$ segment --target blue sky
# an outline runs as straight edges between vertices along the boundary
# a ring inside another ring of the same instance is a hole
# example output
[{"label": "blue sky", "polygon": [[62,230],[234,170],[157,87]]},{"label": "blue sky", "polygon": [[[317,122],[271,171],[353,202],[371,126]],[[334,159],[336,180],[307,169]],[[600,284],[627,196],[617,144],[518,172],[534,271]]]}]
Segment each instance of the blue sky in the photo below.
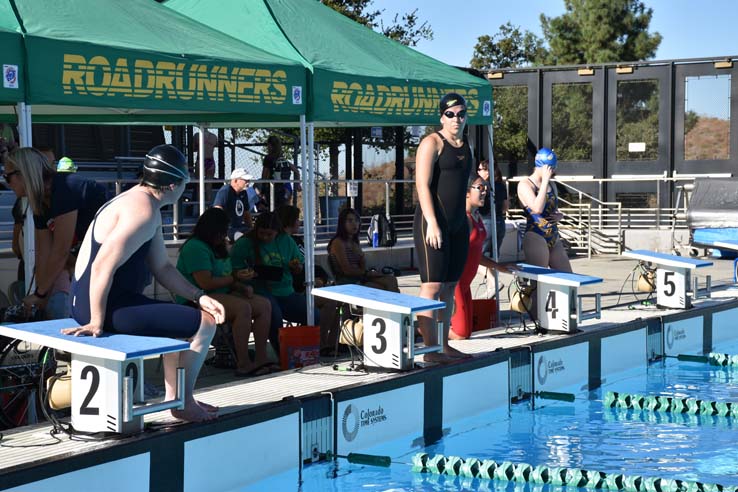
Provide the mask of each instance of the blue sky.
[{"label": "blue sky", "polygon": [[[485,34],[492,35],[507,21],[542,36],[539,18],[541,13],[551,17],[564,13],[564,0],[459,0],[452,2],[445,0],[374,0],[373,7],[384,11],[385,22],[391,21],[394,14],[408,12],[417,8],[420,18],[429,22],[434,31],[434,40],[421,42],[416,49],[426,54],[452,65],[468,66],[478,37]],[[654,10],[650,31],[660,33],[664,38],[654,58],[658,60],[669,59],[727,56],[738,54],[738,0],[646,0],[644,4]]]}]

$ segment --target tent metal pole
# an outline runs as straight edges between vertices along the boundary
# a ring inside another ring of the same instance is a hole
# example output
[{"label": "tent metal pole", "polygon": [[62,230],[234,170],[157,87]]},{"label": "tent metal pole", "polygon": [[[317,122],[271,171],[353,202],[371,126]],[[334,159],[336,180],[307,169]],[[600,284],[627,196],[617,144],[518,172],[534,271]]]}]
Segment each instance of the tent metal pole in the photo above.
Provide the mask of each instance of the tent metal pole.
[{"label": "tent metal pole", "polygon": [[[487,125],[488,137],[487,143],[488,145],[488,151],[487,153],[489,162],[488,167],[491,179],[489,193],[488,197],[491,203],[490,212],[491,216],[492,258],[496,263],[499,257],[499,253],[497,245],[497,227],[495,199],[494,157],[493,150],[493,125]],[[498,311],[499,309],[499,297],[497,294],[499,291],[499,275],[497,270],[493,270],[495,289],[495,296],[497,299]]]},{"label": "tent metal pole", "polygon": [[314,267],[315,215],[315,187],[314,170],[315,166],[314,157],[314,123],[311,122],[307,124],[307,144],[306,149],[308,153],[308,169],[306,173],[308,186],[307,190],[308,200],[306,209],[308,213],[305,223],[305,251],[306,259],[305,268],[307,312],[308,325],[314,325],[315,321],[314,310],[314,299],[311,293],[314,283]]},{"label": "tent metal pole", "polygon": [[[22,200],[22,208],[27,211],[23,227],[24,234],[23,247],[24,268],[26,283],[26,291],[32,291],[35,287],[35,278],[33,274],[35,266],[35,225],[33,221],[33,214],[30,209],[28,199],[24,197]],[[21,102],[17,106],[19,142],[21,147],[32,147],[32,133],[31,106]]]},{"label": "tent metal pole", "polygon": [[198,143],[199,147],[198,155],[199,193],[199,215],[202,215],[205,211],[205,151],[205,133],[207,126],[203,123],[198,124],[199,135],[198,133],[199,141]]}]

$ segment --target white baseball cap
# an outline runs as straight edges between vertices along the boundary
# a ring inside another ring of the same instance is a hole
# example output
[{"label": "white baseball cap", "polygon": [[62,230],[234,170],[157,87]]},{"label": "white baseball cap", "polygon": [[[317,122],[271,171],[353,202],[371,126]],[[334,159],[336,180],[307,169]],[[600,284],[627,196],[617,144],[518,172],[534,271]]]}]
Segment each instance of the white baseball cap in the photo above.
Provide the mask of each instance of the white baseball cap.
[{"label": "white baseball cap", "polygon": [[253,181],[254,179],[253,175],[248,174],[246,170],[242,168],[237,168],[232,171],[232,172],[230,176],[230,180],[238,179],[242,179],[248,181]]}]

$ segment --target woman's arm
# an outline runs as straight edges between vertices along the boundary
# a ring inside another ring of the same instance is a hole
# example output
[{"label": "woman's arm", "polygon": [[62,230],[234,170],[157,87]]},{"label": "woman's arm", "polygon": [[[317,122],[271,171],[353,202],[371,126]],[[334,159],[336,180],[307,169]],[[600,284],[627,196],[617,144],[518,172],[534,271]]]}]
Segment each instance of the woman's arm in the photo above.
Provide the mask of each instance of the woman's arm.
[{"label": "woman's arm", "polygon": [[63,333],[79,336],[84,335],[98,336],[102,334],[107,300],[115,272],[137,250],[151,237],[150,213],[138,213],[134,209],[131,213],[121,214],[100,248],[90,267],[90,284],[89,288],[90,320],[88,324],[83,327],[63,330]]},{"label": "woman's arm", "polygon": [[183,298],[196,301],[202,293],[200,288],[191,284],[169,261],[161,231],[157,231],[152,238],[147,261],[150,269],[156,280],[160,283],[167,289]]},{"label": "woman's arm", "polygon": [[60,272],[65,268],[67,260],[74,238],[77,215],[77,209],[54,218],[54,229],[52,233],[49,229],[36,229],[36,287],[36,291],[46,297]]},{"label": "woman's arm", "polygon": [[224,276],[213,276],[212,272],[208,270],[192,271],[192,276],[199,288],[207,292],[234,285],[234,278],[232,275]]},{"label": "woman's arm", "polygon": [[531,213],[536,214],[542,213],[545,207],[549,181],[552,174],[552,169],[548,166],[544,166],[543,169],[541,185],[537,193],[534,193],[532,184],[528,181],[521,181],[518,186],[518,196],[522,204],[530,209]]},{"label": "woman's arm", "polygon": [[427,244],[433,248],[438,249],[442,246],[442,241],[441,232],[437,222],[430,187],[432,176],[433,167],[442,147],[438,137],[433,134],[424,138],[419,147],[416,156],[416,188],[419,202],[423,216],[427,224],[427,229],[425,233],[425,240]]}]

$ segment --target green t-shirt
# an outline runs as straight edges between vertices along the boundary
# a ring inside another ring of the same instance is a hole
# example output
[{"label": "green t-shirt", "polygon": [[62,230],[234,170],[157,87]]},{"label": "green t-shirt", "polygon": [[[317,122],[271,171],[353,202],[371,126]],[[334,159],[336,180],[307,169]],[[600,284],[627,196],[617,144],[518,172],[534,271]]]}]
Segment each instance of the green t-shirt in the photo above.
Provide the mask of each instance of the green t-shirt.
[{"label": "green t-shirt", "polygon": [[[192,284],[199,288],[192,274],[198,271],[210,271],[213,277],[220,277],[230,275],[232,271],[230,258],[216,258],[215,254],[211,247],[202,241],[196,238],[190,238],[183,246],[180,251],[176,267],[181,274]],[[205,291],[209,294],[216,293],[227,293],[230,287],[222,287],[223,288]],[[177,302],[182,303],[188,302],[186,299],[177,296]]]},{"label": "green t-shirt", "polygon": [[[283,271],[282,278],[278,281],[264,281],[256,278],[252,281],[255,291],[260,294],[270,294],[281,297],[290,295],[295,292],[293,286],[293,278],[288,264],[292,259],[297,259],[304,264],[304,258],[297,245],[291,237],[284,233],[279,233],[271,243],[260,243],[259,248],[261,259],[259,264],[282,267]],[[255,260],[255,249],[251,237],[243,236],[233,246],[231,253],[232,266],[236,270],[243,269],[257,264]]]}]

